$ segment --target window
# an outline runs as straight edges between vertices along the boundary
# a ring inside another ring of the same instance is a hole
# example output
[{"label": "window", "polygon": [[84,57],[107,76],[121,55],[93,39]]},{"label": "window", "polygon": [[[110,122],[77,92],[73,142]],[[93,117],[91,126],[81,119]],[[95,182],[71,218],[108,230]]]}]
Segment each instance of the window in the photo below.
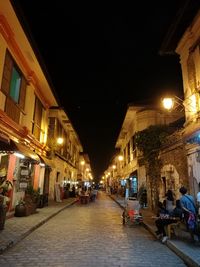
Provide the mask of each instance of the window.
[{"label": "window", "polygon": [[36,95],[35,101],[35,105],[33,121],[33,126],[32,131],[33,135],[37,138],[36,139],[40,141],[41,125],[42,121],[43,109],[43,107],[41,102],[37,97]]},{"label": "window", "polygon": [[19,73],[13,65],[13,67],[11,76],[10,89],[10,95],[13,100],[17,103],[19,102],[20,87],[21,83],[21,77]]},{"label": "window", "polygon": [[17,65],[8,51],[6,51],[5,58],[3,73],[2,79],[1,90],[5,95],[6,96],[5,109],[6,114],[16,122],[19,123],[20,115],[21,110],[24,110],[25,100],[27,82],[19,69]]}]

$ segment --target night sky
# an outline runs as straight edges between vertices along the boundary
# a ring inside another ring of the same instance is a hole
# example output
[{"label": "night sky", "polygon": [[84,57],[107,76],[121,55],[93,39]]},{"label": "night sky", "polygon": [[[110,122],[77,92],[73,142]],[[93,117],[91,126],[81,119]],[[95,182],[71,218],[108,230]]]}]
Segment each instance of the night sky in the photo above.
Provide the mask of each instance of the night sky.
[{"label": "night sky", "polygon": [[182,94],[182,81],[181,70],[178,56],[160,56],[158,52],[169,27],[176,15],[179,6],[184,0],[146,1],[129,1],[130,5],[125,1],[116,1],[111,4],[96,1],[89,3],[85,2],[79,3],[75,1],[21,0],[13,1],[20,5],[35,41],[48,71],[61,104],[65,109],[82,143],[84,150],[89,156],[95,177],[99,177],[108,166],[110,160],[115,150],[115,144],[121,128],[126,111],[128,103],[149,102],[157,102],[165,92],[172,92],[178,95]]}]

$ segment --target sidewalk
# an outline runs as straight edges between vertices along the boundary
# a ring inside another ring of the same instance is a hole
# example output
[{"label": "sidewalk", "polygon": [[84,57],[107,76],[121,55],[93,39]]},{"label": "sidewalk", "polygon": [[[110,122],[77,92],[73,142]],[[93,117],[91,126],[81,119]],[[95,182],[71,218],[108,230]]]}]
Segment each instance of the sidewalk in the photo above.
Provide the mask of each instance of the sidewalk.
[{"label": "sidewalk", "polygon": [[[176,238],[168,240],[167,239],[166,245],[182,259],[188,266],[195,267],[200,266],[200,244],[192,243],[191,243],[188,238],[174,239]],[[156,228],[154,223],[155,221],[156,220],[151,217],[156,215],[152,213],[153,212],[145,208],[143,210],[142,208],[143,221],[144,227],[147,229],[157,238],[156,234],[155,233]],[[124,198],[120,197],[116,197],[116,195],[110,195],[111,198],[115,201],[123,208],[125,204]]]},{"label": "sidewalk", "polygon": [[62,203],[57,203],[53,201],[49,201],[49,205],[46,207],[42,208],[38,208],[36,213],[29,216],[23,217],[13,217],[9,219],[6,220],[5,225],[5,229],[1,231],[0,232],[0,254],[20,241],[37,228],[46,222],[57,214],[64,209],[75,203],[78,200],[74,198],[67,198],[69,199],[64,199]]}]

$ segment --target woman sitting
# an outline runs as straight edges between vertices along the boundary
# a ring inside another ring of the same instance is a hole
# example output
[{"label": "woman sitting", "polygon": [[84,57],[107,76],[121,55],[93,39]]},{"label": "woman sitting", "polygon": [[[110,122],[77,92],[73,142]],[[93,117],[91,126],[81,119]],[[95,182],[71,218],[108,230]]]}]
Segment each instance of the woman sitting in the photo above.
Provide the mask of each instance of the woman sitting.
[{"label": "woman sitting", "polygon": [[180,219],[182,218],[182,211],[180,203],[180,199],[176,201],[176,206],[172,212],[170,213],[168,212],[163,204],[164,203],[159,202],[159,211],[158,218],[155,222],[156,225],[158,230],[157,229],[156,233],[158,236],[162,236],[162,243],[166,242],[166,241],[168,238],[166,234],[165,227],[170,224],[175,223]]}]

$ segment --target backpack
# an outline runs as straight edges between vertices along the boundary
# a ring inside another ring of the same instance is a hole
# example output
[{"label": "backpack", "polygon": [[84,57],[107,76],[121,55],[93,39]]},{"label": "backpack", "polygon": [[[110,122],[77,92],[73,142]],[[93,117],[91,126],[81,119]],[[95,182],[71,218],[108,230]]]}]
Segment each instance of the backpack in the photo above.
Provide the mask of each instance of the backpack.
[{"label": "backpack", "polygon": [[189,214],[188,221],[187,220],[188,227],[190,230],[194,230],[196,226],[196,219],[194,214],[190,212]]}]

